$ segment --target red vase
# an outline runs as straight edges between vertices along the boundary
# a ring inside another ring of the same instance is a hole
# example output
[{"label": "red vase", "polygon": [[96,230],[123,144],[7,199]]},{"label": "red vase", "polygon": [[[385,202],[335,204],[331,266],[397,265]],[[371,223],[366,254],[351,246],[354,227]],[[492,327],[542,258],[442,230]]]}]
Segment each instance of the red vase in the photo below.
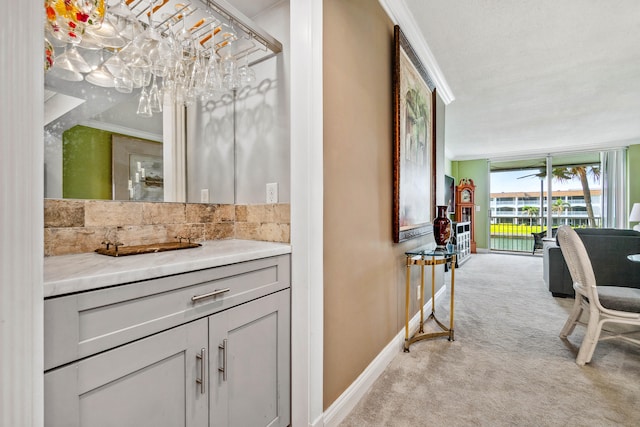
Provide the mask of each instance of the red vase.
[{"label": "red vase", "polygon": [[449,241],[451,236],[451,221],[447,215],[448,205],[442,206],[437,206],[437,217],[433,221],[433,227],[434,237],[436,244],[440,247],[445,247]]}]

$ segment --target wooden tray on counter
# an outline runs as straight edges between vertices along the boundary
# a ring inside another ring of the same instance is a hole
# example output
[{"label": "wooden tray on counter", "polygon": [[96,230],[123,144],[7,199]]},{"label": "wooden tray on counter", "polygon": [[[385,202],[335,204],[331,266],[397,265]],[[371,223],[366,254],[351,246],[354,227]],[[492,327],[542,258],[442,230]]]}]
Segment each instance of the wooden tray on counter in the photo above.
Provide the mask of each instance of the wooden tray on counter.
[{"label": "wooden tray on counter", "polygon": [[115,257],[131,255],[152,253],[199,247],[202,245],[198,243],[180,242],[170,242],[168,243],[162,243],[131,246],[111,246],[108,248],[99,248],[95,250],[96,253]]}]

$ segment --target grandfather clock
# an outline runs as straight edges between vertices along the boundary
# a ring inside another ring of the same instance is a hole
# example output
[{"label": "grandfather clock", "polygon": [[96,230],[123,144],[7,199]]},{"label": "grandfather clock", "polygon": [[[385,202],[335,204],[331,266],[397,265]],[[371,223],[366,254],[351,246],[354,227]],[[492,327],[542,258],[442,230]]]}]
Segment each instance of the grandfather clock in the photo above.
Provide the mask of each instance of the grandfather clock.
[{"label": "grandfather clock", "polygon": [[455,217],[457,222],[470,222],[471,233],[470,238],[471,240],[470,245],[472,253],[476,253],[476,246],[474,230],[475,210],[474,196],[475,190],[475,186],[472,179],[465,178],[461,179],[459,184],[456,188],[456,208]]}]

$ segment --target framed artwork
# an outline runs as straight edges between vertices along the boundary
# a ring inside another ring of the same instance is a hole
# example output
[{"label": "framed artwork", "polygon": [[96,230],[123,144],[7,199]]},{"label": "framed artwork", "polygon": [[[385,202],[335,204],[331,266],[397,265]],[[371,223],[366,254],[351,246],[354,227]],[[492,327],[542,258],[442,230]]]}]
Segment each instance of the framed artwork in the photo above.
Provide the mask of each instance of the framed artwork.
[{"label": "framed artwork", "polygon": [[112,135],[112,160],[113,200],[152,201],[163,201],[164,197],[163,166],[163,148],[161,143],[130,137],[118,135]]},{"label": "framed artwork", "polygon": [[415,238],[432,232],[431,220],[434,214],[435,194],[435,86],[399,26],[394,26],[393,100],[393,138],[394,142],[393,187],[393,238],[396,243]]},{"label": "framed artwork", "polygon": [[455,214],[455,178],[446,174],[444,177],[444,202],[448,205],[447,214]]}]

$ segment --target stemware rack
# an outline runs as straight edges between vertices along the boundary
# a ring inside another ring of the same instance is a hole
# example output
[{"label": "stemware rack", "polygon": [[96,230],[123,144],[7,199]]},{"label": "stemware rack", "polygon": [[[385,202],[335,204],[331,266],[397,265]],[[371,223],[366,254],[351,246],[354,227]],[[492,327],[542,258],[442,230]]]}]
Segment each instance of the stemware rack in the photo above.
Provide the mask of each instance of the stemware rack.
[{"label": "stemware rack", "polygon": [[[81,99],[87,99],[82,79],[94,86],[108,88],[115,87],[116,91],[127,94],[141,87],[138,115],[148,117],[162,110],[162,100],[166,93],[173,102],[190,104],[198,97],[211,99],[215,94],[239,90],[255,81],[255,72],[251,70],[253,66],[282,52],[282,44],[226,0],[91,0],[95,5],[102,4],[104,24],[88,26],[84,36],[79,32],[68,41],[66,30],[48,24],[45,40],[45,88]],[[105,27],[116,28],[115,43],[112,38],[100,35]],[[53,6],[61,8],[61,0],[46,0],[47,16]],[[118,25],[105,25],[110,17],[117,21]],[[171,49],[170,59],[161,53]],[[83,54],[77,53],[76,46],[83,49]],[[83,56],[91,58],[92,64],[88,63]],[[162,44],[163,50],[156,48],[157,44]],[[156,88],[156,76],[160,87]],[[150,52],[155,52],[154,60]],[[75,82],[71,86],[65,82]]]},{"label": "stemware rack", "polygon": [[[156,0],[153,8],[154,24],[163,34],[183,25],[190,29],[194,35],[199,41],[198,45],[204,49],[209,50],[215,39],[214,32],[219,31],[218,23],[232,27],[237,36],[235,40],[216,50],[222,55],[221,48],[226,56],[231,49],[231,55],[237,58],[247,55],[251,58],[250,65],[256,64],[277,54],[282,51],[282,44],[236,8],[225,0]],[[148,0],[126,0],[125,2],[144,26],[148,25],[148,19],[150,8]],[[257,42],[259,46],[254,45],[253,41]]]}]

